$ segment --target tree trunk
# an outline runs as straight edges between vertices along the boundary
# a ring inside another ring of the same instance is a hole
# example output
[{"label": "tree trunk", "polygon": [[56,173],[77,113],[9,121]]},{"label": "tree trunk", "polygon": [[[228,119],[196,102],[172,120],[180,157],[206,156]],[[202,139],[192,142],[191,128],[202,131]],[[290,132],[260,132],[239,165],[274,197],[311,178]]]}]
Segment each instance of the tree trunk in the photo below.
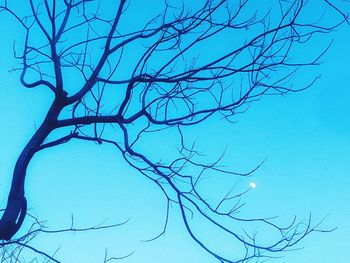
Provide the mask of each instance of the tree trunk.
[{"label": "tree trunk", "polygon": [[10,240],[17,232],[23,223],[27,209],[27,202],[25,196],[24,185],[27,167],[32,158],[37,151],[39,146],[43,143],[45,139],[54,128],[57,119],[62,107],[59,100],[55,99],[50,108],[43,122],[21,153],[16,163],[13,175],[11,187],[5,211],[0,220],[0,240]]}]

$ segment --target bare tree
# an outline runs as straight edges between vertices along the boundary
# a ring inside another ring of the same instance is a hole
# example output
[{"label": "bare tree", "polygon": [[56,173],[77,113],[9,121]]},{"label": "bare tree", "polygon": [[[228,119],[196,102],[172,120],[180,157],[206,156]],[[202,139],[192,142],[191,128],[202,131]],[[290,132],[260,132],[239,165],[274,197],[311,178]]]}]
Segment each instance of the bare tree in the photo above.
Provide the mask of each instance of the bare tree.
[{"label": "bare tree", "polygon": [[[222,122],[231,122],[237,113],[244,112],[251,102],[258,100],[264,95],[281,95],[305,89],[316,80],[294,88],[291,81],[302,67],[317,65],[327,46],[320,50],[316,57],[295,56],[296,52],[308,47],[315,35],[327,34],[344,21],[346,16],[335,24],[327,23],[322,16],[310,17],[307,13],[312,4],[302,0],[286,1],[275,1],[271,8],[259,12],[255,7],[260,1],[238,0],[173,1],[160,2],[156,9],[162,8],[159,13],[145,22],[133,13],[134,1],[103,1],[84,0],[40,1],[19,1],[31,11],[24,14],[5,0],[0,9],[21,25],[24,33],[23,46],[19,48],[15,46],[13,52],[20,62],[19,67],[13,70],[19,71],[21,84],[27,88],[44,87],[52,91],[52,102],[42,123],[20,154],[15,166],[7,205],[0,221],[0,239],[9,241],[16,234],[23,222],[27,211],[24,184],[28,164],[37,152],[75,140],[91,141],[100,144],[112,144],[118,149],[126,162],[160,187],[167,201],[166,221],[161,236],[166,229],[169,208],[172,203],[180,208],[182,218],[188,233],[196,243],[220,262],[246,262],[255,258],[268,257],[290,249],[311,232],[319,230],[309,221],[299,223],[294,221],[287,227],[280,227],[268,218],[241,218],[237,214],[242,205],[241,198],[246,190],[240,192],[233,188],[228,192],[220,193],[219,200],[209,201],[200,186],[203,175],[209,173],[227,174],[228,182],[234,186],[233,178],[249,176],[253,171],[242,173],[222,168],[220,160],[210,163],[203,162],[194,146],[187,144],[186,128],[206,121],[211,116],[222,116]],[[206,244],[191,226],[191,216],[201,217],[214,227],[230,236],[237,246],[237,258],[228,258]],[[139,149],[146,135],[171,129],[178,133],[178,155],[160,160]],[[234,226],[238,223],[250,229],[258,225],[266,226],[279,235],[273,242],[263,243],[253,231],[239,231]]]}]

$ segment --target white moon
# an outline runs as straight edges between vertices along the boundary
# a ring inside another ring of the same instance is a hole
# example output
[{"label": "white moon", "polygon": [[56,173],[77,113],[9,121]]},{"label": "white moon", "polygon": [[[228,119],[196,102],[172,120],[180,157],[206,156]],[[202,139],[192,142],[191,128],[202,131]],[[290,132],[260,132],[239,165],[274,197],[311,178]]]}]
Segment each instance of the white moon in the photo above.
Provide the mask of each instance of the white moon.
[{"label": "white moon", "polygon": [[254,182],[250,182],[249,185],[251,188],[255,189],[256,187],[256,183]]}]

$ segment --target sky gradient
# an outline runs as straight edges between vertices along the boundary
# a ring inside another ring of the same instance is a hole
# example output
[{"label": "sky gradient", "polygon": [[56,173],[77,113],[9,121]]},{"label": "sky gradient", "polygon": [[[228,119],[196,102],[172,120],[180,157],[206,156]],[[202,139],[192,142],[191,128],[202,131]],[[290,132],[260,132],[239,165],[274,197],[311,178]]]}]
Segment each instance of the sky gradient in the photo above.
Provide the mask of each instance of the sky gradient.
[{"label": "sky gradient", "polygon": [[[303,249],[286,253],[284,258],[270,260],[277,263],[326,263],[330,262],[349,263],[350,253],[348,247],[350,243],[350,190],[350,124],[349,120],[350,74],[350,28],[344,26],[326,37],[326,42],[333,42],[320,66],[305,72],[305,78],[309,78],[309,74],[322,76],[309,90],[284,96],[265,97],[253,104],[248,111],[236,117],[236,123],[229,124],[215,118],[190,130],[198,148],[212,158],[217,156],[226,148],[225,162],[229,163],[239,170],[247,171],[266,159],[261,168],[250,178],[242,180],[241,185],[247,188],[252,180],[258,185],[245,196],[246,205],[242,213],[246,215],[267,216],[280,216],[276,221],[286,224],[296,215],[300,220],[311,215],[315,223],[327,217],[323,225],[324,229],[338,228],[330,233],[313,233],[298,245]],[[26,182],[27,197],[29,204],[29,212],[37,216],[53,229],[69,226],[73,214],[75,226],[86,227],[106,221],[110,224],[128,221],[125,225],[109,230],[54,236],[40,235],[31,243],[51,253],[61,246],[56,257],[63,262],[102,262],[106,247],[110,256],[124,256],[134,251],[133,255],[119,262],[165,262],[170,263],[217,262],[191,240],[186,232],[176,207],[171,210],[168,231],[160,238],[151,242],[141,242],[155,236],[161,231],[164,218],[165,200],[157,187],[126,164],[118,152],[110,146],[84,142],[73,142],[41,152],[30,162]],[[12,50],[13,40],[21,38],[22,32],[6,25],[6,17],[0,14],[0,32],[4,36],[0,43],[0,100],[2,107],[0,114],[0,207],[4,207],[13,169],[17,156],[43,118],[49,103],[49,92],[41,88],[30,90],[21,87],[17,73],[7,72],[19,63],[13,57]],[[149,148],[166,154],[169,140],[175,139],[170,136],[154,145],[150,142]],[[208,230],[207,234],[213,243],[220,244],[224,239],[217,238]],[[227,242],[219,246],[224,252],[231,249]]]}]

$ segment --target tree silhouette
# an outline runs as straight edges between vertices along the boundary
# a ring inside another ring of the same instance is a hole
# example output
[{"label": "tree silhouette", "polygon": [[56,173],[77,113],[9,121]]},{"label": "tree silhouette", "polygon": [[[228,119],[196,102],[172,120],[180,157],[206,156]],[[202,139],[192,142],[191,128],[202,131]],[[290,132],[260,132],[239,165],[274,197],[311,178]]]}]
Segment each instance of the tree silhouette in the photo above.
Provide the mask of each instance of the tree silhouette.
[{"label": "tree silhouette", "polygon": [[[173,1],[159,2],[160,12],[145,22],[141,19],[133,17],[132,3],[124,0],[106,2],[89,0],[37,1],[31,0],[26,3],[30,12],[23,14],[5,1],[0,9],[23,27],[24,37],[22,48],[14,47],[13,53],[19,61],[20,83],[27,88],[44,87],[52,91],[52,101],[45,118],[19,156],[14,169],[8,201],[0,222],[0,239],[10,241],[19,229],[27,212],[24,183],[28,164],[37,152],[75,140],[91,141],[100,144],[112,144],[118,149],[126,162],[160,187],[167,199],[167,216],[172,203],[180,208],[182,218],[188,233],[197,244],[220,262],[246,262],[257,257],[268,257],[291,248],[311,232],[319,230],[310,221],[298,223],[294,221],[287,227],[277,226],[272,220],[263,218],[242,218],[236,215],[242,205],[241,198],[247,190],[238,192],[233,188],[228,193],[219,193],[219,201],[208,201],[205,193],[199,188],[204,174],[219,173],[235,177],[247,177],[260,166],[244,174],[222,168],[220,160],[210,163],[203,162],[194,146],[186,144],[186,128],[204,122],[212,116],[222,116],[222,123],[232,122],[237,113],[245,111],[250,104],[265,95],[281,95],[302,90],[313,84],[316,78],[310,80],[309,84],[293,85],[292,81],[301,68],[317,65],[328,47],[320,49],[316,56],[297,56],[296,51],[305,50],[316,36],[329,33],[347,18],[332,24],[319,17],[311,18],[307,15],[312,5],[303,0],[287,1],[278,1],[269,9],[258,12],[256,6],[258,2],[243,0],[208,0],[197,3]],[[215,228],[228,234],[241,248],[237,250],[237,258],[232,259],[218,253],[203,241],[192,227],[190,219],[193,215],[200,216]],[[170,159],[150,156],[139,146],[146,135],[172,129],[178,134],[178,154]],[[279,236],[274,241],[264,243],[248,231],[239,231],[233,227],[237,222],[248,228],[263,225]],[[167,218],[163,230],[159,235],[163,234],[167,225]],[[325,6],[331,3],[325,0]]]}]

